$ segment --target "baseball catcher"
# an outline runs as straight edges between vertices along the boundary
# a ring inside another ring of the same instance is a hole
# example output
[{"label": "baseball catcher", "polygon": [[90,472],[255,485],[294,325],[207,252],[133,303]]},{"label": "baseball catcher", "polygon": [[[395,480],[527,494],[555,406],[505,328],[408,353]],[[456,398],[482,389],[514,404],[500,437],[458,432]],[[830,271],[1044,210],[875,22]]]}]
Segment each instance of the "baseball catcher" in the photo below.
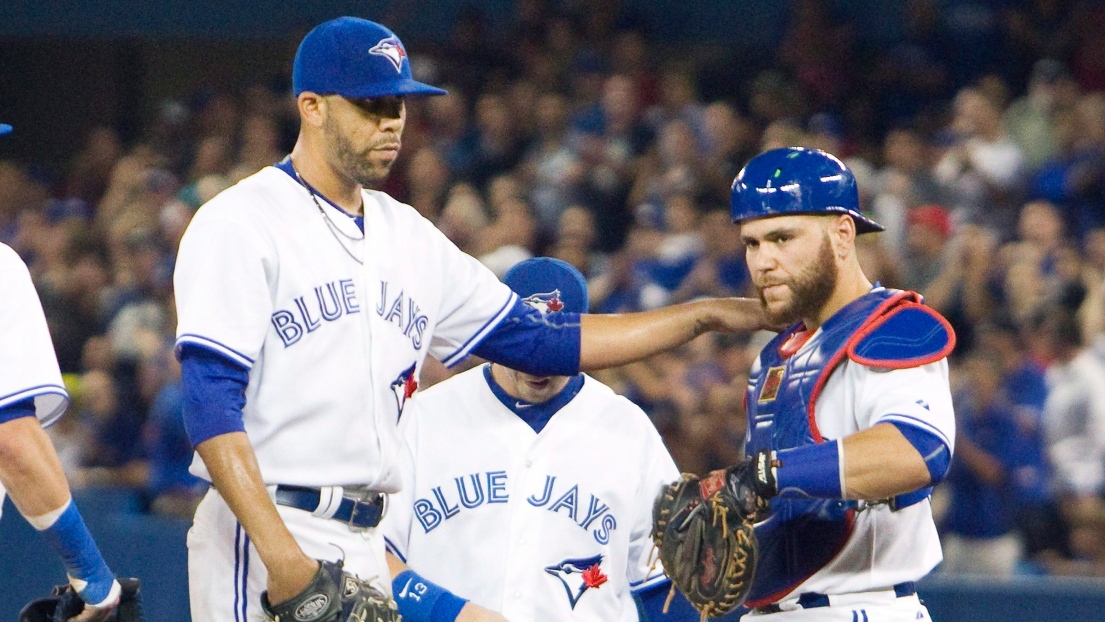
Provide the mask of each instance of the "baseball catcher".
[{"label": "baseball catcher", "polygon": [[[652,536],[665,572],[672,579],[673,589],[679,588],[702,615],[702,619],[724,615],[742,604],[751,589],[757,558],[757,543],[753,527],[768,508],[767,499],[774,495],[768,465],[759,463],[768,459],[766,452],[728,469],[715,471],[702,478],[684,473],[681,479],[662,488],[654,504]],[[756,476],[757,471],[765,474],[763,481]]]},{"label": "baseball catcher", "polygon": [[395,603],[386,595],[366,582],[351,574],[343,571],[343,564],[340,560],[336,562],[322,561],[313,579],[303,591],[291,599],[274,606],[269,603],[267,592],[262,594],[261,603],[268,622],[398,622],[400,618]]},{"label": "baseball catcher", "polygon": [[91,619],[109,622],[144,622],[140,597],[140,581],[134,578],[118,578],[121,589],[119,604],[111,613],[100,613],[107,618],[93,617],[95,618],[79,617],[85,609],[85,603],[70,584],[56,586],[48,597],[36,600],[28,604],[21,610],[19,622],[68,622],[72,619],[79,620]]}]

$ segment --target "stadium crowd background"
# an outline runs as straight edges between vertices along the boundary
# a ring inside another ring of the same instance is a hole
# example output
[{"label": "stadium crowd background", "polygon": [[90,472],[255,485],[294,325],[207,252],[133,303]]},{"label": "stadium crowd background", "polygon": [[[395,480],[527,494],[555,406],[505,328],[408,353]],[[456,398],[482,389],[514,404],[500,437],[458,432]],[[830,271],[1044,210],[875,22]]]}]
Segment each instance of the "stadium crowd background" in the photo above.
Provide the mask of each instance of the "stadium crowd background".
[{"label": "stadium crowd background", "polygon": [[[451,91],[448,97],[409,102],[403,154],[383,189],[414,206],[460,246],[499,273],[534,253],[560,257],[588,276],[595,312],[642,310],[704,296],[752,295],[737,228],[728,221],[728,186],[743,163],[763,149],[793,145],[823,148],[842,157],[857,175],[864,208],[888,230],[861,240],[867,274],[887,286],[915,289],[950,319],[960,337],[952,365],[959,431],[953,472],[935,495],[949,572],[1105,575],[1105,37],[1105,3],[1093,0],[1037,0],[977,3],[905,2],[899,39],[889,45],[864,46],[854,34],[863,25],[843,18],[820,0],[794,1],[779,45],[736,80],[718,68],[716,49],[682,45],[678,54],[624,10],[589,10],[590,2],[518,0],[509,29],[492,31],[475,9],[464,14],[447,40],[425,41],[403,31],[416,74]],[[50,432],[74,486],[122,486],[141,491],[152,513],[188,517],[205,487],[186,473],[192,454],[181,420],[179,369],[172,352],[175,323],[171,281],[176,246],[194,210],[220,190],[285,156],[294,140],[298,120],[285,76],[218,90],[197,83],[187,95],[154,103],[132,140],[123,141],[115,127],[97,127],[77,142],[65,165],[16,159],[0,160],[0,240],[16,248],[32,270],[75,404]],[[682,470],[702,472],[736,461],[744,431],[742,398],[751,361],[765,338],[705,337],[676,352],[597,375],[650,413]],[[451,373],[427,364],[423,387]]]}]

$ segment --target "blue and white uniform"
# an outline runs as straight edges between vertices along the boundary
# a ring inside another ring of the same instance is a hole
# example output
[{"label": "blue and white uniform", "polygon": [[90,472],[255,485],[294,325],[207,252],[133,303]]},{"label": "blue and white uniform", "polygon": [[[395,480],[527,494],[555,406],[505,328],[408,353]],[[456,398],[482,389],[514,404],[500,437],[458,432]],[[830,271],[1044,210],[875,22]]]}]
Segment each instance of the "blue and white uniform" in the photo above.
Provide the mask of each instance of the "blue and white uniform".
[{"label": "blue and white uniform", "polygon": [[652,422],[638,407],[587,375],[575,376],[559,394],[543,404],[527,404],[511,397],[498,386],[485,364],[417,394],[400,428],[406,445],[400,467],[403,483],[382,526],[390,548],[422,576],[466,599],[499,612],[513,622],[571,620],[607,622],[639,620],[632,594],[668,583],[658,563],[650,563],[652,502],[661,486],[680,477],[678,471]]},{"label": "blue and white uniform", "polygon": [[[48,426],[64,413],[69,403],[41,304],[26,265],[14,250],[0,242],[0,327],[4,331],[0,342],[0,423],[22,416],[36,416],[43,426]],[[4,488],[0,483],[0,509],[5,496]]]},{"label": "blue and white uniform", "polygon": [[[367,491],[390,493],[399,489],[397,424],[428,353],[449,364],[459,361],[514,309],[517,297],[476,260],[462,253],[415,210],[378,191],[363,191],[365,232],[345,213],[321,199],[321,216],[308,189],[285,168],[269,167],[233,186],[200,208],[182,239],[175,277],[178,317],[177,345],[184,359],[185,408],[206,414],[187,418],[193,444],[225,432],[245,430],[253,446],[265,482],[276,499],[278,485],[321,489],[323,497],[313,512],[279,505],[280,514],[308,555],[333,560],[345,554],[346,568],[364,578],[387,576],[383,542],[374,529],[355,531],[331,517],[343,497]],[[205,622],[248,619],[258,609],[267,574],[239,523],[214,488],[200,505],[189,538],[192,617]],[[241,373],[246,389],[235,404],[242,410],[209,412],[199,399],[221,402],[219,376]],[[208,480],[210,476],[197,454],[191,472]],[[386,579],[380,589],[391,590]]]},{"label": "blue and white uniform", "polygon": [[[764,449],[781,450],[840,439],[884,422],[914,428],[939,439],[949,450],[954,446],[955,428],[946,357],[955,341],[945,321],[919,301],[918,295],[879,287],[842,308],[811,335],[800,331],[800,325],[782,333],[764,348],[752,369],[746,398],[749,418],[748,455]],[[941,551],[926,489],[885,503],[803,498],[784,490],[772,501],[769,516],[755,527],[761,553],[747,606],[754,609],[748,617],[771,616],[772,620],[825,620],[860,621],[929,619],[912,586],[941,561]]]}]

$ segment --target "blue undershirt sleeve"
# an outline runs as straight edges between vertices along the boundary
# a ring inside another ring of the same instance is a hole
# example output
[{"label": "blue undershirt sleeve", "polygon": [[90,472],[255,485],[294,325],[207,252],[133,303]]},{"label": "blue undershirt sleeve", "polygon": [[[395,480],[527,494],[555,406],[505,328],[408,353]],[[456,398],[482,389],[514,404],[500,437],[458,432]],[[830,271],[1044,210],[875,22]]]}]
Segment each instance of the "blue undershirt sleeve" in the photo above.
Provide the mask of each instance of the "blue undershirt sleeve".
[{"label": "blue undershirt sleeve", "polygon": [[222,354],[195,344],[185,343],[179,349],[183,390],[183,419],[189,439],[193,447],[213,437],[227,433],[245,431],[242,410],[245,404],[245,389],[248,383],[248,369]]},{"label": "blue undershirt sleeve", "polygon": [[472,350],[473,354],[506,367],[537,376],[572,376],[579,373],[581,334],[580,329],[580,314],[564,312],[544,314],[519,300],[504,319]]},{"label": "blue undershirt sleeve", "polygon": [[951,454],[946,444],[936,435],[922,428],[897,421],[890,421],[905,437],[921,455],[929,472],[931,479],[929,486],[933,486],[944,480],[950,466]]},{"label": "blue undershirt sleeve", "polygon": [[29,416],[33,418],[36,414],[34,402],[34,398],[32,397],[8,405],[4,407],[0,408],[0,423],[4,423],[16,419]]}]

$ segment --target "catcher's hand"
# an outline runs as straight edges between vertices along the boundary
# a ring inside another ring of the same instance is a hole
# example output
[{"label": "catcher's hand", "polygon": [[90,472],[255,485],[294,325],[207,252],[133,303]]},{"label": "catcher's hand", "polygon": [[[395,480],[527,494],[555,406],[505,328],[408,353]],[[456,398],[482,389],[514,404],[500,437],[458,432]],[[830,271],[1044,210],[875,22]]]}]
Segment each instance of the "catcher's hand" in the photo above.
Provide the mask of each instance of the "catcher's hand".
[{"label": "catcher's hand", "polygon": [[138,579],[130,578],[119,578],[120,588],[119,602],[116,606],[101,609],[85,605],[71,585],[60,585],[53,588],[51,596],[28,603],[20,612],[20,622],[144,622],[140,596],[140,583]]},{"label": "catcher's hand", "polygon": [[320,561],[320,567],[313,579],[304,590],[290,600],[274,605],[269,604],[266,592],[262,594],[261,603],[267,620],[271,622],[399,622],[400,618],[396,604],[384,593],[357,577],[343,571],[343,562]]},{"label": "catcher's hand", "polygon": [[752,526],[767,509],[767,501],[749,487],[739,486],[738,497],[728,484],[741,482],[744,471],[750,467],[751,461],[730,469],[715,471],[702,479],[690,474],[683,474],[682,479],[662,488],[654,503],[652,537],[666,574],[705,618],[724,615],[742,604],[750,591],[757,560],[757,543]]}]

